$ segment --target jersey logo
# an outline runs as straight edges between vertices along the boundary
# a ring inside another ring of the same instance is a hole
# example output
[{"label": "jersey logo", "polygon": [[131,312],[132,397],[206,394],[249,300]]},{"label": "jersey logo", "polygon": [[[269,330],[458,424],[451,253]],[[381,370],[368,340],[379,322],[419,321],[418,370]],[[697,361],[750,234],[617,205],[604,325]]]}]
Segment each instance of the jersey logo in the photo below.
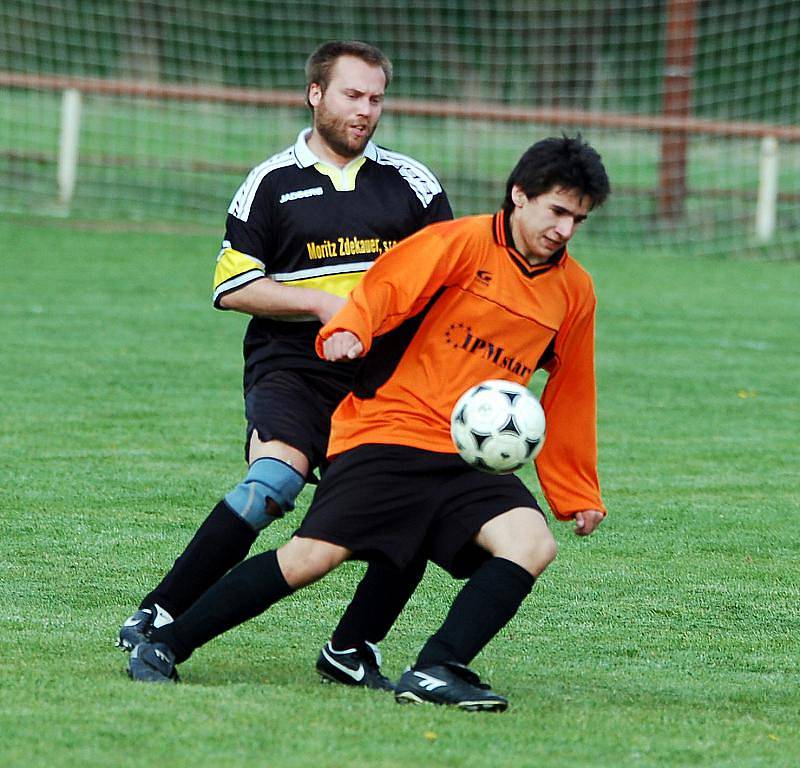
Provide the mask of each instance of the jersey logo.
[{"label": "jersey logo", "polygon": [[279,203],[282,204],[291,201],[316,196],[323,196],[323,188],[319,186],[317,187],[311,188],[284,193],[279,199]]},{"label": "jersey logo", "polygon": [[493,276],[492,273],[485,270],[478,270],[476,273],[476,279],[481,283],[486,286],[490,284]]},{"label": "jersey logo", "polygon": [[521,377],[526,379],[535,370],[530,365],[510,354],[504,346],[496,341],[483,338],[474,333],[472,327],[460,322],[454,322],[444,331],[444,340],[447,345],[456,349],[489,361],[490,363]]}]

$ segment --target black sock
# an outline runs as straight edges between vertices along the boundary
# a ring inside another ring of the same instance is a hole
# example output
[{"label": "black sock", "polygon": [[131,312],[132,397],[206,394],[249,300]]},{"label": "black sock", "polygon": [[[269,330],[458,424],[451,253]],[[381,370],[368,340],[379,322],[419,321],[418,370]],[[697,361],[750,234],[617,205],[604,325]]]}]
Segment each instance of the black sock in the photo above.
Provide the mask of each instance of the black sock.
[{"label": "black sock", "polygon": [[426,668],[449,661],[455,661],[467,665],[504,626],[509,622],[533,587],[535,578],[522,567],[506,559],[494,557],[479,567],[458,594],[442,626],[425,644],[415,664],[416,668]]},{"label": "black sock", "polygon": [[424,575],[427,561],[422,557],[401,570],[385,560],[377,560],[369,563],[367,570],[331,637],[331,645],[337,650],[359,647],[365,640],[376,644],[384,639]]},{"label": "black sock", "polygon": [[258,534],[253,528],[231,510],[224,501],[220,501],[201,525],[192,539],[159,584],[141,601],[140,608],[149,607],[157,603],[175,617],[181,614],[214,583],[245,558]]},{"label": "black sock", "polygon": [[150,642],[164,642],[175,652],[177,664],[186,660],[194,650],[220,634],[262,613],[273,604],[293,592],[285,580],[278,563],[276,551],[271,550],[246,560],[217,582],[174,622],[153,630]]}]

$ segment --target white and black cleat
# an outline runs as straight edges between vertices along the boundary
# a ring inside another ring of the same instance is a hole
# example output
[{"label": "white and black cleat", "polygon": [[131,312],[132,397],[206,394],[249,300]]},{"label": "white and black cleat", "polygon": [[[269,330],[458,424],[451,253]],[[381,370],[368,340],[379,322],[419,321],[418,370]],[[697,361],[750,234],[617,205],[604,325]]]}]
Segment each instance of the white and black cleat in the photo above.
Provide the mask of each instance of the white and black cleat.
[{"label": "white and black cleat", "polygon": [[137,645],[148,641],[153,629],[172,623],[173,617],[157,604],[151,607],[139,609],[125,621],[119,631],[116,646],[130,653]]},{"label": "white and black cleat", "polygon": [[321,651],[316,664],[316,668],[321,678],[322,682],[337,683],[350,686],[359,686],[377,690],[394,691],[396,686],[380,671],[381,658],[378,646],[367,642],[364,649],[352,648],[341,651],[334,650],[330,642],[327,642]]},{"label": "white and black cleat", "polygon": [[443,664],[421,669],[410,668],[403,673],[396,687],[395,698],[399,704],[413,704],[430,703],[453,706],[468,711],[505,711],[509,705],[507,699],[493,692],[487,684],[481,682],[477,674],[464,665],[456,662],[447,662]]},{"label": "white and black cleat", "polygon": [[154,683],[165,683],[178,682],[179,678],[175,665],[175,656],[171,649],[165,643],[156,643],[144,642],[135,646],[130,655],[127,672],[130,678],[135,681]]}]

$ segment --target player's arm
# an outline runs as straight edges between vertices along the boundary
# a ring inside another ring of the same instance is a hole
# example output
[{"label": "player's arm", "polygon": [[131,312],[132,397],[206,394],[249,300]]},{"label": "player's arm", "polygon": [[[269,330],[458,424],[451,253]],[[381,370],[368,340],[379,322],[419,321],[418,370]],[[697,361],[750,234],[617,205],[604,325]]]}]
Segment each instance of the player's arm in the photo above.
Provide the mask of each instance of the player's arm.
[{"label": "player's arm", "polygon": [[583,536],[591,535],[599,526],[602,522],[605,516],[605,511],[591,509],[575,513],[575,526],[574,531],[576,535]]},{"label": "player's arm", "polygon": [[448,198],[444,189],[441,189],[433,198],[424,210],[421,217],[420,224],[420,228],[430,224],[453,219],[453,212]]},{"label": "player's arm", "polygon": [[355,359],[361,356],[364,350],[363,345],[359,339],[351,331],[336,331],[322,343],[322,355],[326,360],[334,362],[349,359]]},{"label": "player's arm", "polygon": [[[356,335],[349,331],[336,331],[322,343],[322,353],[325,359],[332,361],[357,358],[364,354],[364,346]],[[418,223],[418,228],[421,229],[428,225],[453,219],[453,214],[448,197],[439,184],[439,189],[427,206],[422,209]]]},{"label": "player's arm", "polygon": [[213,281],[213,303],[216,308],[237,311],[255,316],[315,316],[324,324],[337,312],[344,302],[344,298],[322,290],[281,284],[267,277],[265,260],[273,238],[265,225],[257,226],[258,222],[243,222],[229,214],[225,239],[217,258]]},{"label": "player's arm", "polygon": [[219,300],[219,307],[252,315],[278,317],[283,316],[314,315],[324,324],[345,304],[345,298],[322,290],[283,285],[265,277],[260,277],[242,286],[222,295]]},{"label": "player's arm", "polygon": [[438,290],[457,277],[470,261],[464,242],[454,242],[452,227],[446,224],[426,228],[404,240],[381,256],[351,293],[346,303],[320,331],[317,340],[317,354],[330,360],[356,357],[368,353],[374,338],[391,330],[422,310]]},{"label": "player's arm", "polygon": [[324,324],[345,303],[343,298],[323,290],[282,284],[267,277],[269,263],[282,236],[275,210],[275,191],[269,183],[267,176],[260,176],[255,168],[234,195],[228,210],[225,235],[215,268],[213,284],[213,303],[216,308],[237,311],[254,316],[287,317],[316,317]]},{"label": "player's arm", "polygon": [[547,443],[535,463],[542,489],[555,516],[562,520],[575,519],[577,534],[586,536],[595,529],[606,512],[601,498],[597,468],[596,425],[596,393],[594,363],[594,316],[595,300],[593,291],[588,290],[576,310],[569,316],[556,335],[553,357],[546,367],[550,374],[542,396],[542,404],[548,420]]}]

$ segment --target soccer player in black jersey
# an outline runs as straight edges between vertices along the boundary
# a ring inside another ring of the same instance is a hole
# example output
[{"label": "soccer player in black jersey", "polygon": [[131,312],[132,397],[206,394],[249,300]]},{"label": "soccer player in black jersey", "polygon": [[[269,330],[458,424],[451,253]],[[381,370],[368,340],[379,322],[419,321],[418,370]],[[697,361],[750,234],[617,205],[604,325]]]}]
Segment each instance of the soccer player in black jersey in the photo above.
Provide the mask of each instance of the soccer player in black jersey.
[{"label": "soccer player in black jersey", "polygon": [[[244,341],[244,393],[247,424],[246,457],[250,466],[243,480],[220,500],[168,572],[120,629],[118,645],[132,652],[155,628],[170,622],[245,557],[260,531],[294,507],[295,499],[313,470],[324,465],[332,411],[350,388],[357,363],[332,365],[316,356],[313,342],[320,328],[343,306],[346,296],[377,257],[395,243],[430,223],[453,218],[449,202],[436,177],[418,161],[374,144],[371,140],[382,112],[384,93],[392,74],[391,62],[376,47],[360,42],[339,41],[322,44],[306,61],[307,102],[312,114],[312,127],[301,132],[294,144],[253,169],[237,191],[228,210],[225,235],[214,275],[214,307],[251,315]],[[316,666],[324,680],[391,690],[393,686],[381,672],[377,643],[384,638],[421,578],[426,564],[421,560],[401,572],[387,563],[372,562],[340,622],[321,652]]]}]

